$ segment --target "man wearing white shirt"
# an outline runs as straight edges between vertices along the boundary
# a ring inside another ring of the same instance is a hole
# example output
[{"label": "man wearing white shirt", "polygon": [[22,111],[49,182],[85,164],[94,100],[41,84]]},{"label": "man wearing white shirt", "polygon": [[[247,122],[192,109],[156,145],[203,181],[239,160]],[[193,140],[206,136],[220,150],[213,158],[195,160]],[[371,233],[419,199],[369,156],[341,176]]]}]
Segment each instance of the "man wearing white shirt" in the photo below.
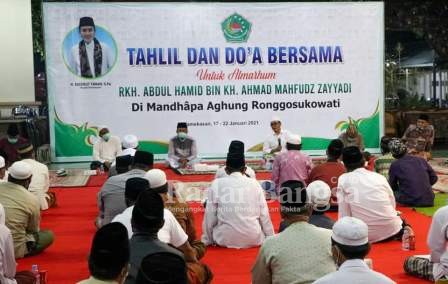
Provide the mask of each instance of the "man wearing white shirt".
[{"label": "man wearing white shirt", "polygon": [[213,181],[208,191],[208,198],[204,216],[202,241],[207,245],[217,245],[232,248],[247,248],[261,245],[267,236],[275,235],[270,218],[268,208],[263,190],[260,185],[256,180],[244,176],[245,168],[245,163],[244,156],[240,153],[229,153],[226,162],[226,172],[230,175]]},{"label": "man wearing white shirt", "polygon": [[7,182],[7,176],[8,174],[6,170],[6,162],[4,158],[5,157],[0,156],[0,182]]},{"label": "man wearing white shirt", "polygon": [[403,229],[405,225],[395,209],[395,199],[391,188],[385,177],[377,173],[369,171],[364,168],[364,159],[358,147],[353,146],[343,149],[343,161],[348,173],[341,175],[338,180],[338,185],[337,194],[339,210],[339,218],[347,216],[355,217],[364,221],[367,225],[369,230],[368,235],[369,241],[373,243],[393,238],[401,240]]},{"label": "man wearing white shirt", "polygon": [[287,152],[286,145],[286,141],[289,134],[288,130],[283,130],[281,120],[277,117],[273,117],[270,123],[273,133],[266,138],[263,145],[263,153],[266,163],[266,167],[269,171],[272,167],[272,164],[276,155],[282,152]]},{"label": "man wearing white shirt", "polygon": [[72,71],[78,75],[85,78],[92,78],[99,77],[107,73],[112,67],[114,63],[114,58],[110,49],[106,44],[99,41],[95,36],[96,28],[93,19],[90,17],[81,17],[79,24],[79,30],[82,40],[73,47],[69,56],[68,63]]},{"label": "man wearing white shirt", "polygon": [[[164,224],[157,234],[159,240],[172,245],[182,251],[187,259],[192,259],[196,260],[195,252],[188,243],[188,237],[171,212],[167,209],[163,209]],[[119,222],[123,224],[128,231],[129,238],[133,237],[133,232],[131,224],[132,213],[134,206],[139,194],[144,191],[149,190],[149,183],[147,179],[138,177],[127,179],[125,189],[125,199],[128,207],[122,213],[115,216],[112,222]]]},{"label": "man wearing white shirt", "polygon": [[415,256],[408,257],[405,261],[404,268],[407,273],[412,275],[432,281],[436,280],[436,283],[448,283],[448,253],[447,249],[448,239],[448,206],[445,206],[438,209],[433,216],[431,226],[428,235],[427,243],[429,248],[431,251],[429,257]]},{"label": "man wearing white shirt", "polygon": [[117,156],[121,154],[121,143],[120,139],[116,136],[112,136],[107,127],[102,127],[99,132],[100,139],[93,146],[93,161],[91,164],[91,169],[97,169],[103,165],[107,169],[109,169],[111,165]]},{"label": "man wearing white shirt", "polygon": [[368,227],[364,222],[356,218],[350,217],[344,217],[335,222],[331,239],[332,243],[332,254],[338,268],[338,271],[329,274],[321,278],[314,282],[316,284],[344,283],[365,284],[392,284],[396,283],[382,274],[374,271],[369,268],[365,262],[364,259],[370,250],[370,245],[368,239]]},{"label": "man wearing white shirt", "polygon": [[[31,167],[32,171],[32,176],[31,181],[29,185],[28,190],[36,196],[39,202],[41,210],[47,210],[49,207],[48,201],[50,200],[50,196],[47,194],[49,189],[50,184],[49,179],[49,171],[47,166],[35,160],[34,155],[34,150],[32,144],[25,144],[18,149],[18,152],[22,161],[26,163]],[[54,205],[55,200],[51,201]]]}]

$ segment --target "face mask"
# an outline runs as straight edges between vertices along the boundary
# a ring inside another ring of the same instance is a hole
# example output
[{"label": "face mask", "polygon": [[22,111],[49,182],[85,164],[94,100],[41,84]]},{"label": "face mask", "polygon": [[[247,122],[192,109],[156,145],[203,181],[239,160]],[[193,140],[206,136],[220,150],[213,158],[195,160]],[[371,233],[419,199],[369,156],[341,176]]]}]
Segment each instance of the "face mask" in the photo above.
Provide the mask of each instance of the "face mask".
[{"label": "face mask", "polygon": [[185,140],[187,137],[187,133],[183,132],[178,132],[178,134],[177,135],[180,140]]},{"label": "face mask", "polygon": [[110,138],[111,136],[111,134],[109,133],[107,133],[102,136],[103,140],[107,142]]},{"label": "face mask", "polygon": [[6,138],[8,139],[8,142],[12,144],[16,144],[18,142],[18,138],[14,137],[13,138],[11,137]]}]

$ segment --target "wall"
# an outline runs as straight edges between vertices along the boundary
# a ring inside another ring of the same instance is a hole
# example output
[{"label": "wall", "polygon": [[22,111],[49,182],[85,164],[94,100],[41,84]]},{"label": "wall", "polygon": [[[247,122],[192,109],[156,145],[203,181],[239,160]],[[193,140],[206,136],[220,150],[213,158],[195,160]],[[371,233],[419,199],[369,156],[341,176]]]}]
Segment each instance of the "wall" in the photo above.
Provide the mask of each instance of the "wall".
[{"label": "wall", "polygon": [[0,46],[0,68],[0,103],[5,102],[31,102],[35,101],[34,89],[33,58],[32,33],[31,6],[31,0],[0,0],[0,37],[2,40]]}]

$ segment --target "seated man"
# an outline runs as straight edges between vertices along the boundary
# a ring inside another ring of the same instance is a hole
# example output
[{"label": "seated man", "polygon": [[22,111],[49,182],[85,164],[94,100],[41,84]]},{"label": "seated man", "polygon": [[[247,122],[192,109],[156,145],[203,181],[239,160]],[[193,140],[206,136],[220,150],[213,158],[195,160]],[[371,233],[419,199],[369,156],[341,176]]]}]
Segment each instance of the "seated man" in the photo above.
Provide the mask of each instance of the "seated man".
[{"label": "seated man", "polygon": [[171,139],[169,143],[167,165],[174,169],[181,168],[185,168],[192,165],[197,162],[197,156],[196,141],[192,137],[188,136],[188,132],[187,123],[183,122],[179,122],[177,125],[177,135]]},{"label": "seated man", "polygon": [[303,183],[295,181],[287,181],[282,186],[282,190],[280,194],[280,207],[282,218],[288,223],[288,227],[282,232],[265,240],[259,252],[252,270],[252,283],[262,284],[267,283],[310,283],[327,274],[337,270],[331,256],[331,230],[316,227],[308,223],[312,208],[307,201],[306,189],[303,187]]},{"label": "seated man", "polygon": [[49,171],[47,166],[35,160],[35,156],[33,146],[30,144],[23,144],[18,150],[21,159],[31,167],[32,171],[32,175],[31,182],[28,188],[28,190],[36,196],[40,204],[40,210],[46,210],[50,207],[56,203],[55,194],[51,194],[52,199],[48,193],[50,184],[49,177]]},{"label": "seated man", "polygon": [[356,146],[357,147],[362,151],[364,151],[364,146],[363,137],[361,133],[360,134],[356,125],[355,125],[351,119],[350,120],[348,127],[344,132],[340,134],[339,138],[343,143],[344,147]]},{"label": "seated man", "polygon": [[395,160],[390,151],[389,144],[392,141],[398,138],[390,138],[384,135],[381,139],[380,145],[382,156],[379,157],[375,160],[374,171],[384,176],[388,181],[389,179],[389,172],[390,166],[394,160]]},{"label": "seated man", "polygon": [[352,217],[344,217],[335,222],[331,239],[332,245],[332,255],[338,267],[338,271],[329,274],[321,278],[314,282],[315,284],[336,283],[352,283],[375,284],[391,284],[396,283],[382,274],[371,270],[367,265],[364,260],[370,250],[370,245],[368,239],[368,227],[363,221]]},{"label": "seated man", "polygon": [[9,166],[16,161],[19,160],[19,155],[17,151],[18,147],[28,142],[27,140],[19,135],[18,127],[16,123],[11,123],[8,127],[7,132],[7,136],[1,139],[0,140],[0,153],[4,153],[6,157],[4,157],[6,161],[7,166]]},{"label": "seated man", "polygon": [[0,157],[0,183],[2,182],[6,182],[7,180],[7,176],[8,174],[6,170],[6,163],[5,159],[1,156]]},{"label": "seated man", "polygon": [[272,169],[272,180],[276,186],[277,192],[281,191],[280,190],[280,185],[284,182],[290,180],[298,180],[302,181],[306,184],[309,178],[310,173],[312,168],[312,162],[310,157],[300,151],[302,146],[301,141],[301,136],[291,134],[287,136],[286,147],[287,151],[277,155],[274,161]]},{"label": "seated man", "polygon": [[125,227],[119,223],[111,223],[104,226],[97,231],[93,239],[88,261],[89,270],[91,275],[89,279],[78,282],[77,284],[114,283],[124,283],[128,270],[130,254],[128,235]]},{"label": "seated man", "polygon": [[354,217],[362,220],[368,225],[369,233],[369,241],[373,243],[390,239],[401,239],[405,224],[398,215],[395,209],[395,198],[388,182],[385,177],[377,173],[369,171],[364,168],[364,158],[359,148],[355,146],[351,146],[343,149],[343,162],[348,172],[339,177],[338,184],[338,201],[339,219],[346,216]]},{"label": "seated man", "polygon": [[[121,153],[117,156],[115,161],[113,161],[109,169],[109,177],[117,174],[116,166],[118,157],[122,157],[124,156],[126,160],[122,160],[123,164],[121,165],[124,165],[125,162],[129,161],[129,165],[131,163],[136,151],[137,151],[139,142],[137,137],[134,135],[127,135],[123,137],[122,145],[122,149]],[[122,168],[121,170],[123,170],[123,166]]]},{"label": "seated man", "polygon": [[[240,141],[236,140],[232,140],[229,146],[228,153],[242,153],[244,156],[245,151],[244,150],[244,143]],[[218,169],[215,175],[215,179],[223,177],[228,176],[225,170],[225,166],[223,166]],[[256,175],[254,170],[250,167],[246,165],[246,170],[245,175],[251,178],[256,179]]]},{"label": "seated man", "polygon": [[[134,233],[130,241],[130,265],[129,274],[125,283],[130,284],[136,283],[137,275],[142,263],[143,258],[150,254],[161,253],[168,253],[175,254],[184,259],[183,254],[179,251],[160,241],[157,236],[159,230],[163,227],[164,219],[164,208],[163,201],[160,195],[153,191],[149,190],[141,192],[132,211],[132,220],[131,218],[132,229]],[[212,277],[211,273],[207,266],[196,262],[188,262],[186,265],[194,267],[188,272],[189,283],[209,283]]]},{"label": "seated man", "polygon": [[104,127],[99,130],[99,135],[100,139],[93,146],[93,161],[91,164],[91,169],[96,169],[102,166],[107,170],[108,170],[115,159],[121,152],[121,144],[120,139],[116,136],[112,136],[108,128]]},{"label": "seated man", "polygon": [[432,190],[432,186],[437,182],[438,178],[435,172],[425,159],[415,156],[407,154],[407,146],[398,139],[390,142],[390,148],[393,156],[396,160],[391,164],[389,172],[389,181],[395,195],[397,202],[405,206],[418,207],[432,207],[434,204],[434,200],[435,196]]},{"label": "seated man", "polygon": [[436,281],[436,283],[448,283],[448,252],[447,248],[448,240],[448,206],[445,206],[438,209],[433,216],[431,226],[428,234],[427,243],[430,250],[430,255],[427,257],[412,256],[405,259],[404,270],[409,274],[432,281]]},{"label": "seated man", "polygon": [[310,183],[319,180],[325,182],[330,187],[332,194],[330,204],[335,210],[337,207],[337,199],[336,194],[338,182],[338,178],[345,172],[345,166],[340,162],[341,154],[342,156],[343,145],[342,141],[338,139],[333,139],[329,144],[326,151],[327,157],[327,161],[313,168],[310,173],[308,183]]},{"label": "seated man", "polygon": [[188,235],[188,241],[192,248],[195,249],[197,258],[200,259],[204,256],[206,249],[204,243],[197,239],[194,219],[192,211],[188,204],[184,202],[180,202],[174,193],[169,191],[169,184],[168,184],[165,172],[159,169],[152,169],[145,174],[145,178],[149,181],[150,189],[160,194],[164,201],[165,209],[170,211],[182,228],[184,232]]},{"label": "seated man", "polygon": [[266,162],[266,167],[269,171],[272,167],[272,164],[275,157],[278,154],[286,151],[286,139],[289,134],[288,130],[283,130],[281,120],[277,117],[273,117],[270,123],[273,133],[267,137],[263,144],[263,152],[264,158]]},{"label": "seated man", "polygon": [[429,122],[429,115],[423,114],[418,117],[416,124],[409,125],[402,137],[403,140],[406,141],[406,145],[409,152],[413,154],[419,154],[423,157],[430,158],[430,155],[434,140],[435,133],[434,128]]},{"label": "seated man", "polygon": [[309,184],[306,189],[308,200],[312,206],[313,210],[309,220],[309,223],[321,228],[332,229],[334,222],[332,219],[325,215],[325,212],[329,210],[330,206],[330,199],[332,194],[329,186],[324,181],[316,180]]},{"label": "seated man", "polygon": [[0,283],[9,284],[22,284],[19,281],[20,277],[24,277],[32,275],[31,271],[26,271],[16,272],[16,268],[17,264],[15,259],[14,250],[14,246],[12,237],[11,232],[5,225],[5,212],[3,207],[0,203],[0,264],[1,262],[0,271]]},{"label": "seated man", "polygon": [[[184,252],[185,256],[188,260],[196,261],[196,255],[188,242],[188,237],[182,229],[171,212],[164,208],[164,222],[163,226],[158,233],[158,237],[162,242],[168,243]],[[119,222],[125,226],[128,230],[129,238],[133,235],[131,223],[132,212],[136,201],[140,193],[146,190],[149,190],[149,183],[147,179],[138,177],[127,179],[126,183],[125,196],[127,208],[122,213],[117,215],[111,222]]]},{"label": "seated man", "polygon": [[0,202],[4,207],[6,215],[6,225],[11,231],[13,237],[15,258],[20,258],[38,254],[52,244],[54,237],[52,231],[42,231],[39,229],[40,217],[40,206],[35,196],[27,190],[31,181],[32,173],[31,167],[26,162],[18,161],[13,164],[9,169],[8,182],[0,183]]},{"label": "seated man", "polygon": [[[333,220],[324,214],[330,207],[329,203],[331,195],[331,191],[329,187],[325,182],[317,180],[311,183],[306,187],[306,191],[309,203],[312,209],[312,213],[309,218],[308,223],[316,226],[322,228],[328,229],[332,229],[334,222]],[[281,232],[287,227],[287,223],[284,219],[280,224],[279,232]],[[295,181],[299,186],[305,188],[304,182],[300,181]],[[289,181],[282,184],[282,189],[286,183],[287,185]]]},{"label": "seated man", "polygon": [[159,253],[150,254],[143,258],[140,269],[137,276],[137,283],[142,284],[167,283],[180,284],[188,284],[187,267],[184,259],[178,255],[167,252],[161,252]]},{"label": "seated man", "polygon": [[98,198],[97,200],[99,212],[96,222],[97,227],[99,228],[104,225],[110,223],[115,216],[121,213],[126,209],[125,196],[125,184],[128,179],[134,177],[143,177],[148,170],[152,168],[153,164],[153,154],[145,151],[137,151],[134,157],[132,166],[130,171],[108,178],[98,193]]},{"label": "seated man", "polygon": [[132,164],[133,158],[133,156],[129,155],[120,155],[116,157],[115,162],[114,162],[109,170],[109,177],[114,176],[118,174],[122,174],[127,172],[129,171]]},{"label": "seated man", "polygon": [[139,142],[138,138],[134,135],[130,134],[123,137],[122,146],[122,155],[129,155],[133,157],[138,148],[139,144]]},{"label": "seated man", "polygon": [[270,219],[268,207],[265,198],[264,193],[259,183],[255,180],[245,176],[245,161],[244,156],[240,153],[228,153],[226,163],[226,171],[229,176],[217,179],[213,181],[208,191],[207,205],[205,209],[202,240],[207,245],[217,245],[232,248],[247,248],[261,245],[266,237],[274,234],[273,226]]}]

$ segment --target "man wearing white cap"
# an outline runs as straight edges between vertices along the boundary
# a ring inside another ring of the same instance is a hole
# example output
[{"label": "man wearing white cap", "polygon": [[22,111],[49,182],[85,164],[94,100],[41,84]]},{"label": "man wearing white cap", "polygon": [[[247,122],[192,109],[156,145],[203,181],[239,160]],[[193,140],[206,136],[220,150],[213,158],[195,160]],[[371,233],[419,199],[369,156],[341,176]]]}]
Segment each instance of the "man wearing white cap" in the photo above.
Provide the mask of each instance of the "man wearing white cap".
[{"label": "man wearing white cap", "polygon": [[384,284],[396,283],[382,274],[371,270],[367,265],[364,260],[370,249],[370,245],[368,239],[368,227],[362,220],[352,217],[344,217],[335,222],[331,239],[332,241],[332,251],[333,257],[338,267],[338,271],[329,274],[315,281],[316,284],[335,283]]},{"label": "man wearing white cap", "polygon": [[[333,220],[324,214],[330,207],[330,203],[331,193],[330,187],[323,181],[318,180],[311,183],[306,187],[306,191],[309,203],[312,207],[312,214],[310,215],[308,223],[316,226],[322,228],[329,229],[331,230],[334,224]],[[279,232],[282,232],[287,227],[287,223],[283,220],[280,224]],[[299,184],[300,182],[304,188],[304,183],[300,181],[297,181]]]},{"label": "man wearing white cap", "polygon": [[188,241],[193,249],[195,249],[198,259],[203,258],[205,251],[205,245],[201,241],[197,239],[194,217],[191,209],[187,203],[179,201],[174,192],[169,192],[169,186],[165,172],[159,169],[151,169],[144,176],[149,182],[151,190],[155,191],[160,194],[164,201],[165,209],[169,210],[173,214],[177,221],[188,236]]},{"label": "man wearing white cap", "polygon": [[[50,204],[51,205],[55,203],[55,199],[51,199],[48,194],[50,184],[49,177],[49,171],[47,166],[35,160],[35,156],[33,146],[32,144],[26,143],[18,148],[18,152],[22,161],[26,163],[31,167],[32,171],[32,177],[31,182],[28,188],[29,191],[36,196],[40,204],[41,210],[47,210]],[[50,199],[53,203],[49,204]],[[53,193],[52,196],[56,196]]]},{"label": "man wearing white cap", "polygon": [[263,145],[263,151],[265,155],[275,155],[279,152],[285,152],[286,150],[285,145],[286,147],[286,136],[287,136],[289,132],[287,130],[283,130],[281,126],[282,126],[281,119],[278,117],[274,116],[271,120],[270,124],[273,131],[273,133],[267,137]]},{"label": "man wearing white cap", "polygon": [[123,137],[122,148],[123,149],[121,155],[129,155],[133,157],[134,156],[139,144],[138,138],[134,135],[130,134]]},{"label": "man wearing white cap", "polygon": [[331,255],[331,230],[320,228],[308,223],[312,208],[308,201],[306,189],[301,181],[288,181],[282,184],[282,190],[279,197],[280,207],[282,217],[288,225],[286,229],[282,232],[265,240],[259,252],[252,270],[252,283],[261,284],[269,284],[276,283],[280,284],[297,283],[310,283],[336,270],[336,267]]},{"label": "man wearing white cap", "polygon": [[310,202],[313,207],[313,211],[310,217],[309,223],[321,228],[332,229],[334,222],[333,220],[324,214],[330,207],[331,190],[328,184],[320,180],[316,180],[308,185],[306,189],[308,198]]},{"label": "man wearing white cap", "polygon": [[6,182],[7,180],[7,176],[8,174],[6,170],[6,163],[5,159],[1,156],[0,157],[0,183],[2,182]]},{"label": "man wearing white cap", "polygon": [[112,163],[115,159],[121,152],[121,145],[120,138],[116,136],[111,135],[107,127],[102,127],[99,131],[99,135],[100,139],[93,146],[93,161],[91,164],[91,169],[97,169],[103,165],[107,169],[109,169]]},{"label": "man wearing white cap", "polygon": [[[196,260],[196,255],[194,251],[188,243],[188,237],[182,229],[171,212],[167,209],[163,209],[163,213],[164,223],[158,232],[157,237],[163,242],[168,243],[182,251],[188,260]],[[131,178],[126,181],[125,198],[127,207],[122,213],[115,216],[112,222],[118,222],[123,224],[127,229],[129,238],[133,237],[132,223],[131,225],[132,212],[133,212],[135,203],[142,192],[149,190],[149,184],[148,180],[141,177],[134,177],[136,178]]]},{"label": "man wearing white cap", "polygon": [[28,164],[22,161],[13,163],[9,170],[8,182],[0,184],[0,203],[4,206],[6,214],[6,225],[11,231],[13,238],[15,255],[17,259],[25,256],[38,254],[52,244],[54,236],[51,231],[39,231],[40,215],[40,206],[38,201],[34,195],[27,190],[31,180],[32,174],[32,169]]},{"label": "man wearing white cap", "polygon": [[281,153],[276,157],[273,164],[272,173],[272,180],[276,186],[277,192],[279,192],[279,188],[282,183],[289,180],[299,180],[305,183],[308,179],[312,168],[312,162],[309,156],[305,155],[300,151],[302,146],[301,141],[300,135],[293,134],[289,134],[286,138],[286,146],[287,152]]}]

